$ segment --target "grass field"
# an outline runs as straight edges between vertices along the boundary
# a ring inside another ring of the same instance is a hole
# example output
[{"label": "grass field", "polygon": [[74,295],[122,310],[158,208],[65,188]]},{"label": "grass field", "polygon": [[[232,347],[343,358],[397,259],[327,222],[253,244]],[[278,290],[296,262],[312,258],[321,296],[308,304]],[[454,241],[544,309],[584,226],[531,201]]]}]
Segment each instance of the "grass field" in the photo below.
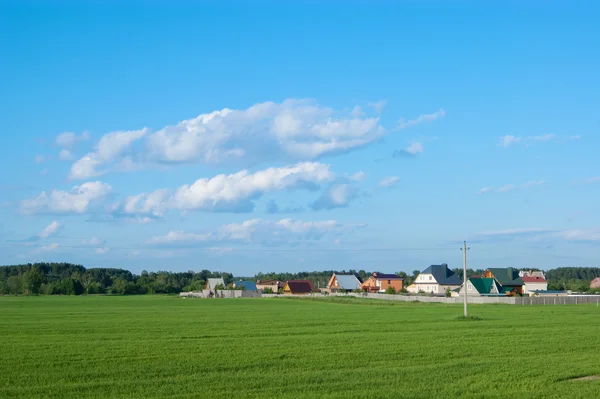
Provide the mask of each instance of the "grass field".
[{"label": "grass field", "polygon": [[199,398],[266,397],[441,398],[465,397],[474,398],[599,398],[600,381],[574,382],[570,378],[600,374],[600,309],[594,305],[566,306],[518,306],[498,305],[472,306],[472,313],[482,318],[478,321],[457,320],[463,308],[455,305],[383,302],[354,299],[184,299],[162,296],[133,297],[0,297],[0,398],[54,397],[59,398]]}]

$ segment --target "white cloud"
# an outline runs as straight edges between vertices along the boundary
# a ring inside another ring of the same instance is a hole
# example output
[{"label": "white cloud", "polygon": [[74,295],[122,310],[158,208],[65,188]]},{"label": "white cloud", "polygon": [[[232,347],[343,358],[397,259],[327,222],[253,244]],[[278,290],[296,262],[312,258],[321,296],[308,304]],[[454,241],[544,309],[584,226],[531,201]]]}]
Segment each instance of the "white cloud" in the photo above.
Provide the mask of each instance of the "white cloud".
[{"label": "white cloud", "polygon": [[528,147],[536,143],[540,143],[553,141],[559,143],[567,143],[567,142],[580,139],[581,137],[580,135],[576,135],[565,137],[558,136],[554,134],[545,134],[541,135],[529,136],[524,137],[520,136],[506,135],[501,137],[501,146],[508,148],[514,144],[521,143]]},{"label": "white cloud", "polygon": [[387,103],[387,101],[385,100],[379,100],[381,101],[369,103],[368,106],[372,108],[373,108],[376,113],[380,114]]},{"label": "white cloud", "polygon": [[517,187],[515,185],[511,184],[507,184],[497,189],[496,191],[500,193],[508,192],[513,190]]},{"label": "white cloud", "polygon": [[415,156],[421,153],[423,153],[424,149],[424,148],[421,142],[415,142],[411,144],[411,145],[404,149],[400,150],[395,150],[393,154],[393,157],[409,156]]},{"label": "white cloud", "polygon": [[75,144],[79,141],[85,141],[89,140],[89,132],[84,132],[79,136],[72,132],[65,132],[60,134],[56,138],[55,142],[57,145],[66,149],[70,149],[73,148]]},{"label": "white cloud", "polygon": [[106,254],[109,250],[109,248],[105,247],[101,247],[103,248],[96,248],[95,251],[96,254],[101,254],[99,255]]},{"label": "white cloud", "polygon": [[600,182],[600,176],[596,177],[594,177],[585,179],[578,181],[579,183],[586,184],[590,184]]},{"label": "white cloud", "polygon": [[267,156],[273,159],[312,159],[319,156],[360,147],[382,136],[386,132],[379,122],[379,118],[362,118],[356,115],[360,109],[354,108],[354,115],[340,113],[326,107],[322,107],[310,100],[287,100],[280,104],[269,102],[257,104],[245,110],[224,109],[183,121],[176,125],[166,127],[148,137],[147,144],[150,151],[150,157],[159,161],[182,162],[202,161],[214,164],[224,163],[232,160],[253,163]]},{"label": "white cloud", "polygon": [[350,180],[353,181],[359,182],[364,180],[366,179],[366,175],[364,171],[360,171],[354,174],[355,175],[350,176]]},{"label": "white cloud", "polygon": [[539,180],[535,181],[529,181],[524,184],[523,183],[523,188],[528,188],[540,185],[545,184],[545,181],[543,180]]},{"label": "white cloud", "polygon": [[347,207],[351,201],[358,197],[358,189],[356,186],[346,183],[337,183],[329,186],[315,202],[310,206],[315,210],[327,210],[337,208]]},{"label": "white cloud", "polygon": [[[124,152],[130,148],[133,143],[146,135],[149,129],[143,129],[132,131],[119,131],[110,133],[103,136],[96,145],[95,151],[87,154],[73,164],[70,173],[70,179],[84,179],[105,174],[110,171],[110,166],[117,168],[120,166],[119,161],[123,161],[130,167],[131,160],[124,157]],[[104,165],[104,169],[100,170]]]},{"label": "white cloud", "polygon": [[59,160],[66,161],[71,161],[75,159],[75,157],[73,153],[70,150],[66,149],[62,149],[59,154]]},{"label": "white cloud", "polygon": [[478,192],[480,195],[488,193],[493,192],[503,193],[513,191],[519,189],[525,189],[541,185],[547,182],[544,180],[538,180],[534,181],[529,181],[525,183],[520,186],[513,184],[508,184],[503,186],[496,189],[492,187],[487,187],[483,188]]},{"label": "white cloud", "polygon": [[521,142],[522,138],[520,137],[516,137],[512,135],[506,135],[501,138],[502,142],[502,145],[506,148],[510,147],[513,144]]},{"label": "white cloud", "polygon": [[96,247],[105,244],[105,240],[103,240],[95,236],[92,237],[92,238],[85,240],[83,240],[83,245],[86,246],[91,246]]},{"label": "white cloud", "polygon": [[36,155],[34,159],[36,163],[40,164],[41,163],[45,162],[47,159],[48,158],[44,155]]},{"label": "white cloud", "polygon": [[59,244],[55,243],[53,243],[51,244],[42,246],[35,252],[51,252],[55,251],[59,248]]},{"label": "white cloud", "polygon": [[485,236],[489,237],[496,236],[509,236],[513,235],[534,234],[539,234],[552,232],[553,230],[548,229],[544,228],[539,228],[519,228],[499,230],[485,231],[476,234],[479,236]]},{"label": "white cloud", "polygon": [[44,239],[49,237],[57,233],[63,226],[63,224],[57,221],[52,221],[39,235],[39,237]]},{"label": "white cloud", "polygon": [[403,129],[425,122],[430,122],[445,116],[446,112],[442,109],[434,113],[430,114],[423,114],[413,120],[400,119],[397,125],[397,129]]},{"label": "white cloud", "polygon": [[150,244],[166,244],[180,242],[185,242],[189,243],[194,242],[205,242],[214,238],[211,234],[201,234],[187,233],[183,231],[171,231],[164,236],[154,237],[147,242]]},{"label": "white cloud", "polygon": [[[132,148],[129,157],[123,152],[130,147],[131,141],[127,141],[124,146],[114,146],[116,133],[109,133],[100,140],[97,150],[86,155],[74,164],[70,175],[72,179],[83,179],[113,171],[126,171],[169,163],[203,162],[211,164],[255,165],[266,160],[295,162],[315,159],[322,156],[344,152],[364,146],[387,134],[378,117],[365,117],[361,106],[357,106],[348,111],[339,111],[320,105],[312,100],[287,99],[281,103],[267,102],[256,104],[246,109],[236,110],[226,108],[201,115],[163,128],[150,134],[146,134],[146,129],[137,132],[133,141],[145,136],[142,148]],[[441,110],[433,114],[422,115],[415,120],[400,123],[401,129],[444,116],[445,111]],[[103,151],[103,141],[111,141],[115,149],[107,153]],[[385,102],[380,102],[368,105],[380,113]]]},{"label": "white cloud", "polygon": [[247,170],[228,175],[222,174],[209,179],[205,178],[199,179],[190,185],[184,185],[173,191],[166,189],[157,190],[151,193],[144,193],[126,198],[117,211],[130,215],[135,214],[161,216],[168,210],[178,210],[182,211],[197,210],[233,212],[248,212],[254,208],[254,200],[266,193],[276,191],[302,189],[317,189],[321,183],[334,180],[335,174],[329,170],[329,165],[311,162],[305,162],[278,168],[269,168],[252,173]]},{"label": "white cloud", "polygon": [[568,241],[591,242],[600,242],[600,230],[590,230],[573,229],[569,230],[563,231],[556,234]]},{"label": "white cloud", "polygon": [[200,234],[181,231],[171,231],[164,236],[154,237],[147,241],[148,244],[158,246],[191,245],[196,246],[205,244],[208,249],[216,243],[254,243],[268,245],[276,245],[292,244],[299,241],[316,241],[327,235],[343,233],[364,226],[346,226],[334,220],[318,221],[306,221],[287,219],[282,219],[278,221],[272,221],[257,219],[251,219],[243,222],[224,225],[214,232]]},{"label": "white cloud", "polygon": [[363,116],[364,114],[363,108],[362,107],[357,105],[352,109],[351,114],[354,118],[359,118]]},{"label": "white cloud", "polygon": [[382,188],[392,187],[396,185],[399,181],[400,180],[399,177],[395,176],[391,176],[393,177],[388,177],[381,180],[379,184],[379,187]]},{"label": "white cloud", "polygon": [[78,186],[74,186],[70,192],[54,190],[49,193],[43,192],[37,197],[21,201],[20,206],[21,211],[26,214],[45,213],[86,213],[94,204],[103,200],[111,193],[112,189],[109,185],[99,181],[94,182],[88,182]]}]

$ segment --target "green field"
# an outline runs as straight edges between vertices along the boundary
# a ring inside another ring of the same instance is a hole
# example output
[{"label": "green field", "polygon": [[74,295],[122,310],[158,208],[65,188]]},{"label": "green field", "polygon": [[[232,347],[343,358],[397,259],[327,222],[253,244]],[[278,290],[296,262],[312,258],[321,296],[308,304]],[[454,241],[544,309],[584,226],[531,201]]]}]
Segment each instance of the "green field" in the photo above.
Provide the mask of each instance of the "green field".
[{"label": "green field", "polygon": [[516,306],[500,305],[472,306],[472,313],[482,318],[478,321],[457,320],[463,307],[455,305],[381,302],[369,300],[321,299],[185,299],[163,296],[132,297],[0,297],[0,398],[54,397],[59,398],[199,398],[267,397],[440,398],[466,397],[473,398],[600,398],[600,381],[570,381],[575,377],[600,374],[600,309],[593,305],[567,306]]}]

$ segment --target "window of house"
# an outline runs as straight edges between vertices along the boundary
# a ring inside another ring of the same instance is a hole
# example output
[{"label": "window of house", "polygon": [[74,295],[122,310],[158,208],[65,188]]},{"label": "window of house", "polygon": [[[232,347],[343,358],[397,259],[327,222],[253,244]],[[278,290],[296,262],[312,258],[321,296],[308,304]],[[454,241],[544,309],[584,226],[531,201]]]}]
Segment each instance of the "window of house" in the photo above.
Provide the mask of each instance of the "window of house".
[{"label": "window of house", "polygon": [[391,283],[391,280],[388,280],[388,285],[392,284]]},{"label": "window of house", "polygon": [[472,290],[472,286],[471,283],[468,283],[468,291],[471,291]]},{"label": "window of house", "polygon": [[429,276],[429,280],[432,280],[432,276]]}]

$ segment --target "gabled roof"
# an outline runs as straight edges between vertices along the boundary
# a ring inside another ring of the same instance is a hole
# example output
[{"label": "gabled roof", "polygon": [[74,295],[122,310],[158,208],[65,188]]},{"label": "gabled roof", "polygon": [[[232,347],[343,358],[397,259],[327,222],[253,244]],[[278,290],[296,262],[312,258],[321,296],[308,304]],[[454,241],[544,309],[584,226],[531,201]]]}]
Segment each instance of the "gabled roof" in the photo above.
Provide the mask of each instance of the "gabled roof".
[{"label": "gabled roof", "polygon": [[[351,274],[347,275],[339,274],[334,274],[335,277],[339,285],[339,289],[348,290],[360,289],[361,282],[355,275]],[[332,288],[334,287],[329,287]]]},{"label": "gabled roof", "polygon": [[309,293],[315,291],[311,282],[307,280],[291,280],[286,282],[286,284],[289,289],[292,293]]},{"label": "gabled roof", "polygon": [[255,291],[257,290],[256,283],[252,281],[245,281],[239,280],[241,281],[234,281],[233,283],[235,287],[245,286],[244,287],[244,289],[248,291]]},{"label": "gabled roof", "polygon": [[535,276],[522,276],[521,279],[524,283],[545,283],[547,282],[544,278]]},{"label": "gabled roof", "polygon": [[495,283],[493,278],[469,278],[469,281],[480,294],[488,294],[492,293],[492,287],[493,287]]},{"label": "gabled roof", "polygon": [[486,269],[491,272],[500,285],[505,286],[523,286],[523,280],[519,276],[518,271],[511,267],[509,268],[492,268]]},{"label": "gabled roof", "polygon": [[459,277],[453,271],[449,269],[447,264],[443,264],[439,265],[432,265],[420,273],[423,274],[432,274],[438,284],[443,285],[459,285],[462,283]]},{"label": "gabled roof", "polygon": [[209,289],[214,290],[217,285],[221,285],[225,286],[225,284],[223,278],[208,278],[207,281],[207,283],[209,287]]},{"label": "gabled roof", "polygon": [[395,274],[387,274],[375,272],[373,275],[376,279],[390,279],[403,280],[403,278]]}]

